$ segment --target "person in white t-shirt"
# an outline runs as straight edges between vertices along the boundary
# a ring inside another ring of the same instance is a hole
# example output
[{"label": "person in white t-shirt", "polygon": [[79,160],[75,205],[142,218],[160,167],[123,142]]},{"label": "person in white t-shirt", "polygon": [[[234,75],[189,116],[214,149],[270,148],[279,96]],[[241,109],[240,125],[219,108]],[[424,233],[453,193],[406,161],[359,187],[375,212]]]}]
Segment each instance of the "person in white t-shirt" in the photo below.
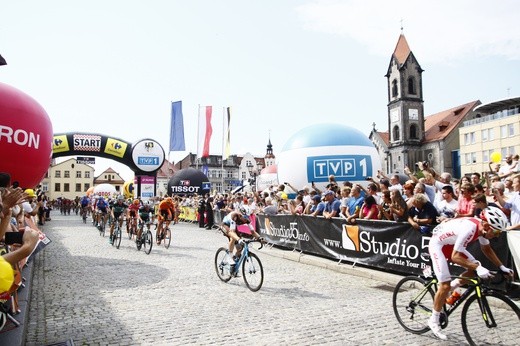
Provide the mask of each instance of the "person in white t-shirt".
[{"label": "person in white t-shirt", "polygon": [[452,185],[446,185],[441,188],[443,199],[441,200],[436,200],[434,205],[439,213],[439,217],[437,218],[437,222],[443,222],[454,218],[456,214],[458,205],[457,200],[454,199],[454,191]]},{"label": "person in white t-shirt", "polygon": [[513,173],[516,167],[514,163],[513,164],[513,159],[512,155],[507,155],[505,158],[506,163],[505,164],[501,164],[500,168],[498,172],[498,176],[502,179],[503,179],[507,176]]}]

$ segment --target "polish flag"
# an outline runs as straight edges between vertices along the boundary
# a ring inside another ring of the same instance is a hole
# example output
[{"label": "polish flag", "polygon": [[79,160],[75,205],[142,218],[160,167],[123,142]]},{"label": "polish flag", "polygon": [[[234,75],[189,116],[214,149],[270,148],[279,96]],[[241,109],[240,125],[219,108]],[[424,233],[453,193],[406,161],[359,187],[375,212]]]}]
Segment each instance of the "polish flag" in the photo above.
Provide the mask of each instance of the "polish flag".
[{"label": "polish flag", "polygon": [[212,132],[211,120],[212,112],[212,106],[206,106],[202,107],[199,113],[199,124],[198,141],[199,139],[197,156],[201,158],[209,157],[210,143]]}]

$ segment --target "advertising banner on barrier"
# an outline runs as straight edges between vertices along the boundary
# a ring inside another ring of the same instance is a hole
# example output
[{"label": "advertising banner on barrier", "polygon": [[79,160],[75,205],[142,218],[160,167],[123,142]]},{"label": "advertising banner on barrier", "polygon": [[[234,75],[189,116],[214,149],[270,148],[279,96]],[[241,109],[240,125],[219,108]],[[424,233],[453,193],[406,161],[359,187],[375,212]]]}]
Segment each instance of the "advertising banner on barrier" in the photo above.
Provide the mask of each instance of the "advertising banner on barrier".
[{"label": "advertising banner on barrier", "polygon": [[[420,275],[429,261],[424,255],[428,251],[429,237],[421,235],[408,224],[388,221],[379,221],[361,220],[355,225],[347,225],[344,220],[339,218],[331,220],[306,216],[277,215],[268,217],[260,214],[257,215],[260,234],[276,245],[290,249],[294,249],[332,259],[362,264],[367,266],[400,273]],[[491,240],[491,245],[503,263],[508,263],[509,252],[505,233],[498,238]],[[473,242],[468,249],[486,268],[495,268],[482,253],[478,242]],[[458,274],[463,271],[461,267],[452,265],[450,269],[453,274]]]}]

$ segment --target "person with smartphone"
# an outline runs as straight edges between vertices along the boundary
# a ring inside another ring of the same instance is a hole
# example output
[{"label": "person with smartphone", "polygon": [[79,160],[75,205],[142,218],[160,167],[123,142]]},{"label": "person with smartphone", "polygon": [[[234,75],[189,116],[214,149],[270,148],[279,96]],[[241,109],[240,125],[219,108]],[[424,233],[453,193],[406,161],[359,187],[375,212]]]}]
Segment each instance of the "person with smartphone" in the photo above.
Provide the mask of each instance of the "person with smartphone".
[{"label": "person with smartphone", "polygon": [[[19,248],[13,251],[7,253],[1,256],[8,262],[13,265],[31,254],[38,242],[39,236],[38,231],[26,227],[24,233],[19,233],[12,229],[11,218],[12,208],[17,205],[23,202],[26,197],[24,191],[20,188],[4,187],[0,187],[0,204],[1,208],[0,215],[0,239],[4,239],[8,242],[20,244]],[[6,236],[8,232],[10,236]]]}]

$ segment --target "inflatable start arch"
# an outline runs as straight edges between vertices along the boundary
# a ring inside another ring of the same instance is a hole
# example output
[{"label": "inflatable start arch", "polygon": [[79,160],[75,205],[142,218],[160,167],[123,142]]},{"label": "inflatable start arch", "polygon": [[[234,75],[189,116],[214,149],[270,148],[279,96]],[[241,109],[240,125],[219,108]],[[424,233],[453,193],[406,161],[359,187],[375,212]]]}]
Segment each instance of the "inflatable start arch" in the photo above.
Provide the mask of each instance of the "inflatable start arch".
[{"label": "inflatable start arch", "polygon": [[[62,133],[54,134],[53,140],[52,155],[53,158],[68,156],[81,156],[81,155],[102,157],[114,160],[127,166],[134,171],[137,184],[137,195],[144,197],[152,197],[155,193],[155,183],[156,173],[164,163],[165,157],[165,153],[162,147],[157,141],[148,138],[140,140],[135,143],[131,143],[115,137],[92,133],[73,132],[75,133]],[[154,192],[148,191],[146,195],[141,193],[141,181],[146,181],[149,188],[150,177],[154,177]]]}]

